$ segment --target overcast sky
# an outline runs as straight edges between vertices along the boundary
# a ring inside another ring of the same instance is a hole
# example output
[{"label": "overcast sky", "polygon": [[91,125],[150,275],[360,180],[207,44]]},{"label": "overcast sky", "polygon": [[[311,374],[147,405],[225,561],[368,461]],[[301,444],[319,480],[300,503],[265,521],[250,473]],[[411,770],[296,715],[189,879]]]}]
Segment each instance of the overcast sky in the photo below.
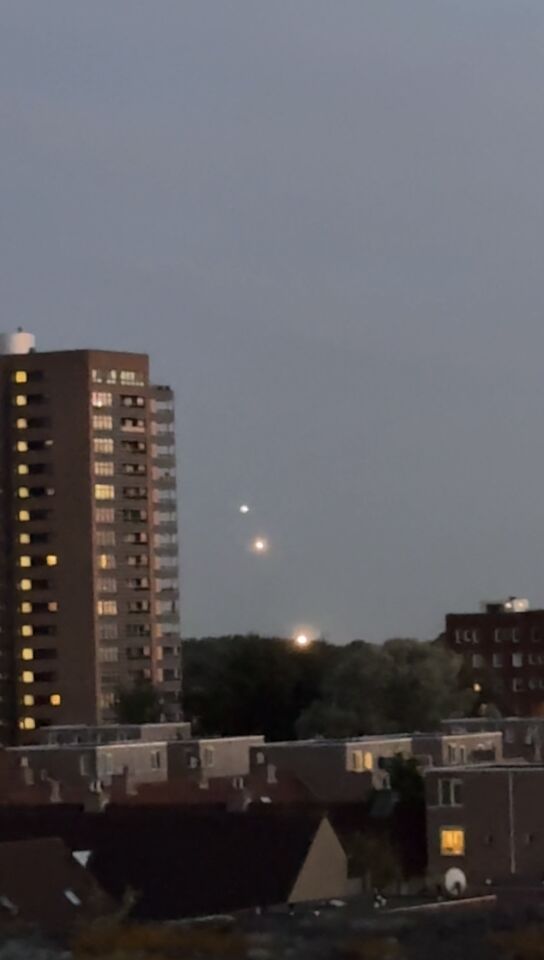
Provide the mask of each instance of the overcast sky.
[{"label": "overcast sky", "polygon": [[[356,636],[378,641],[392,635],[435,636],[446,611],[474,609],[480,600],[516,593],[544,604],[544,4],[539,0],[106,0],[0,0],[0,327],[31,329],[43,349],[89,347],[150,352],[155,380],[171,383],[177,394],[184,636],[252,630],[285,634],[306,623],[341,643]],[[256,533],[269,537],[270,553],[255,557],[245,546]],[[255,509],[244,519],[236,510],[245,500]]]}]

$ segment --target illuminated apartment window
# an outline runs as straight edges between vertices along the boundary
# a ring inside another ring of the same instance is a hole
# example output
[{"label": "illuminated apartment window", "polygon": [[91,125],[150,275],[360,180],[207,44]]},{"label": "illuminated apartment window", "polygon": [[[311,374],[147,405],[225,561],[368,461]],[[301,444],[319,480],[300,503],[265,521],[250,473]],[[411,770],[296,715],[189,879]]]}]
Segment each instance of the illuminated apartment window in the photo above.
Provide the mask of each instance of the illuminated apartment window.
[{"label": "illuminated apartment window", "polygon": [[100,476],[114,476],[114,466],[113,462],[105,461],[100,461],[94,463],[94,469],[95,475]]},{"label": "illuminated apartment window", "polygon": [[25,395],[15,395],[14,400],[14,404],[17,406],[26,406],[27,404],[27,396]]},{"label": "illuminated apartment window", "polygon": [[465,832],[463,828],[444,827],[440,829],[440,850],[442,856],[463,856],[465,852]]},{"label": "illuminated apartment window", "polygon": [[58,612],[58,610],[59,606],[57,601],[51,601],[47,603],[47,608],[49,612]]},{"label": "illuminated apartment window", "polygon": [[30,567],[32,562],[30,556],[26,555],[19,557],[19,565],[22,567]]},{"label": "illuminated apartment window", "polygon": [[111,530],[100,530],[96,532],[96,544],[99,546],[114,546],[116,542],[116,538],[115,531]]},{"label": "illuminated apartment window", "polygon": [[30,684],[34,682],[34,673],[30,671],[23,671],[22,676],[22,682],[26,684]]},{"label": "illuminated apartment window", "polygon": [[32,625],[28,624],[25,624],[21,626],[21,635],[24,637],[29,637],[33,636],[33,629]]},{"label": "illuminated apartment window", "polygon": [[21,613],[25,614],[32,613],[33,609],[33,605],[32,603],[27,601],[23,601],[20,605],[19,609]]},{"label": "illuminated apartment window", "polygon": [[111,454],[114,450],[114,442],[112,438],[93,438],[93,449],[95,453]]},{"label": "illuminated apartment window", "polygon": [[126,385],[144,386],[144,377],[143,373],[133,371],[121,370],[119,379],[121,384]]},{"label": "illuminated apartment window", "polygon": [[18,520],[21,522],[26,522],[30,520],[30,516],[29,511],[25,510],[21,510],[18,514]]},{"label": "illuminated apartment window", "polygon": [[114,523],[115,517],[114,509],[110,508],[99,508],[97,507],[95,511],[95,519],[96,523]]},{"label": "illuminated apartment window", "polygon": [[25,694],[23,697],[23,702],[24,706],[33,706],[35,702],[35,697],[31,694]]},{"label": "illuminated apartment window", "polygon": [[97,602],[97,614],[100,616],[113,615],[117,615],[117,602],[114,600],[101,600]]},{"label": "illuminated apartment window", "polygon": [[49,554],[47,555],[46,556],[46,565],[49,566],[56,566],[58,563],[58,559],[57,555],[53,554]]},{"label": "illuminated apartment window", "polygon": [[34,652],[32,648],[23,648],[21,652],[21,656],[23,660],[28,661],[33,660],[34,656]]},{"label": "illuminated apartment window", "polygon": [[19,498],[24,499],[29,497],[29,489],[26,487],[19,487],[17,493]]},{"label": "illuminated apartment window", "polygon": [[32,589],[32,581],[29,579],[22,579],[19,584],[19,588],[24,591],[27,591]]},{"label": "illuminated apartment window", "polygon": [[29,544],[30,542],[30,534],[26,533],[20,533],[18,539],[20,544]]},{"label": "illuminated apartment window", "polygon": [[109,430],[110,432],[113,428],[113,417],[106,415],[93,415],[92,421],[93,429],[99,431],[104,431]]},{"label": "illuminated apartment window", "polygon": [[59,694],[52,694],[50,697],[50,702],[52,706],[60,706],[61,704],[61,695]]},{"label": "illuminated apartment window", "polygon": [[105,570],[110,569],[114,569],[116,565],[116,560],[114,554],[99,554],[97,560],[99,569]]},{"label": "illuminated apartment window", "polygon": [[16,428],[19,429],[26,429],[28,425],[28,423],[27,419],[23,418],[18,418],[16,421]]},{"label": "illuminated apartment window", "polygon": [[27,730],[32,730],[36,728],[36,723],[34,719],[30,717],[24,717],[19,721],[19,725],[20,729]]},{"label": "illuminated apartment window", "polygon": [[28,375],[26,371],[19,370],[14,372],[12,375],[12,381],[16,383],[26,383],[28,380]]},{"label": "illuminated apartment window", "polygon": [[95,492],[95,500],[109,500],[114,499],[115,492],[114,490],[114,486],[109,484],[95,484],[94,490]]},{"label": "illuminated apartment window", "polygon": [[112,407],[112,396],[111,392],[93,392],[91,396],[91,402],[93,407],[95,408]]},{"label": "illuminated apartment window", "polygon": [[29,468],[27,464],[19,464],[17,467],[17,473],[20,475],[27,475],[29,472]]},{"label": "illuminated apartment window", "polygon": [[373,754],[370,752],[365,752],[363,759],[363,766],[366,771],[371,771],[373,768]]},{"label": "illuminated apartment window", "polygon": [[16,450],[21,453],[29,451],[28,450],[28,445],[27,441],[18,441],[16,445]]}]

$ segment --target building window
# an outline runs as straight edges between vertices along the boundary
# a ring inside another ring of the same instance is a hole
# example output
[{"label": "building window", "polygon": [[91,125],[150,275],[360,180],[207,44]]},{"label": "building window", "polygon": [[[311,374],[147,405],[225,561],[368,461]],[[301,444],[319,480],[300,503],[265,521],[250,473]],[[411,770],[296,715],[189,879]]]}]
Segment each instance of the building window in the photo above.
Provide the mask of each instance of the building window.
[{"label": "building window", "polygon": [[523,666],[523,654],[516,652],[512,654],[512,667],[519,668]]},{"label": "building window", "polygon": [[100,616],[117,615],[117,602],[114,600],[102,600],[97,602],[97,614]]},{"label": "building window", "polygon": [[442,856],[463,856],[465,852],[465,832],[463,828],[455,827],[445,827],[440,829],[440,851]]},{"label": "building window", "polygon": [[115,531],[111,530],[100,530],[96,532],[96,544],[99,546],[114,546],[116,542],[116,538]]},{"label": "building window", "polygon": [[115,578],[111,577],[98,577],[96,582],[97,584],[97,591],[100,593],[117,593],[117,582]]},{"label": "building window", "polygon": [[118,638],[118,628],[116,623],[102,623],[104,624],[99,624],[99,628],[98,628],[100,640],[110,640]]},{"label": "building window", "polygon": [[36,728],[36,723],[34,719],[30,717],[24,717],[19,721],[19,725],[20,729],[25,730],[32,730]]},{"label": "building window", "polygon": [[494,653],[492,657],[492,664],[494,668],[501,668],[503,665],[503,657],[502,653]]},{"label": "building window", "polygon": [[95,437],[93,440],[93,447],[94,453],[103,454],[113,454],[114,450],[114,443],[113,438],[103,438]]},{"label": "building window", "polygon": [[114,499],[115,493],[113,485],[109,484],[95,484],[94,491],[96,500],[110,500]]},{"label": "building window", "polygon": [[111,392],[93,392],[91,396],[91,403],[94,408],[98,408],[111,407],[113,400]]},{"label": "building window", "polygon": [[93,429],[96,431],[111,431],[113,428],[113,420],[112,416],[106,415],[93,415],[92,422]]},{"label": "building window", "polygon": [[141,396],[135,395],[121,395],[121,405],[125,407],[138,407],[143,408],[145,405],[145,398]]},{"label": "building window", "polygon": [[117,663],[119,658],[119,651],[117,647],[111,646],[107,646],[100,648],[99,657],[101,662],[106,663]]},{"label": "building window", "polygon": [[214,747],[205,747],[203,752],[204,766],[208,767],[212,767],[214,764]]},{"label": "building window", "polygon": [[22,370],[18,370],[13,372],[12,377],[12,381],[16,383],[26,383],[28,380],[28,376],[27,372]]},{"label": "building window", "polygon": [[27,419],[23,418],[18,418],[15,425],[17,429],[27,429],[28,425],[28,423]]},{"label": "building window", "polygon": [[472,668],[477,669],[483,667],[485,662],[484,657],[478,654],[472,654]]},{"label": "building window", "polygon": [[460,806],[462,802],[461,797],[462,781],[458,779],[440,779],[438,783],[439,806]]},{"label": "building window", "polygon": [[126,432],[145,432],[145,422],[143,419],[135,418],[121,418],[121,429]]},{"label": "building window", "polygon": [[134,371],[120,370],[119,382],[124,385],[144,386],[145,382],[144,375],[140,372]]},{"label": "building window", "polygon": [[148,540],[148,536],[146,532],[131,532],[123,536],[123,542],[133,544],[147,544]]},{"label": "building window", "polygon": [[161,767],[161,756],[160,751],[154,749],[151,753],[151,769],[155,770],[159,770]]},{"label": "building window", "polygon": [[149,600],[132,600],[128,602],[128,613],[146,613],[150,612],[151,605]]},{"label": "building window", "polygon": [[512,690],[515,692],[522,692],[523,690],[523,679],[517,677],[512,680]]},{"label": "building window", "polygon": [[53,694],[51,694],[50,699],[50,704],[53,706],[60,706],[61,704],[61,695],[57,693]]},{"label": "building window", "polygon": [[23,683],[28,684],[30,684],[34,682],[34,673],[30,671],[23,671],[21,678]]},{"label": "building window", "polygon": [[46,565],[49,566],[56,566],[58,563],[58,559],[57,555],[53,554],[49,554],[47,555],[46,556]]},{"label": "building window", "polygon": [[114,466],[113,462],[107,461],[99,461],[94,463],[94,471],[95,475],[100,476],[107,476],[109,477],[114,475]]},{"label": "building window", "polygon": [[92,369],[92,379],[93,383],[112,385],[117,383],[117,370],[104,370]]},{"label": "building window", "polygon": [[494,629],[494,639],[496,643],[520,642],[520,632],[518,628],[506,627]]},{"label": "building window", "polygon": [[505,742],[511,744],[515,743],[516,737],[515,731],[513,727],[506,727],[504,735]]},{"label": "building window", "polygon": [[114,523],[115,519],[114,509],[110,508],[99,508],[97,507],[95,511],[95,519],[96,523],[108,523],[106,524]]},{"label": "building window", "polygon": [[114,554],[109,554],[103,553],[98,555],[97,560],[97,565],[99,569],[104,570],[114,569],[116,566],[116,559]]},{"label": "building window", "polygon": [[32,648],[23,648],[21,652],[21,658],[26,661],[33,660],[34,658],[34,652]]}]

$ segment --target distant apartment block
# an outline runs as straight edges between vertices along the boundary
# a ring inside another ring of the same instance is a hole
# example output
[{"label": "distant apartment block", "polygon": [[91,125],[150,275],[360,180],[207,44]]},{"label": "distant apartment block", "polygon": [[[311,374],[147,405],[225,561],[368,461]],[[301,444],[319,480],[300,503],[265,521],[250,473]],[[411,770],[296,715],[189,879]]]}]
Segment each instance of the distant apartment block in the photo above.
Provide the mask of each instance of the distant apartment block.
[{"label": "distant apartment block", "polygon": [[503,711],[520,716],[537,715],[544,712],[544,610],[531,610],[528,601],[513,597],[508,600],[485,604],[481,612],[471,613],[448,614],[446,618],[445,640],[450,649],[463,657],[476,682],[493,692]]},{"label": "distant apartment block", "polygon": [[147,355],[89,350],[37,352],[30,334],[3,335],[0,342],[0,429],[4,447],[0,470],[0,738],[6,743],[48,725],[111,723],[117,690],[149,680],[160,692],[165,720],[180,720],[180,654],[174,410],[172,390],[151,384]]}]

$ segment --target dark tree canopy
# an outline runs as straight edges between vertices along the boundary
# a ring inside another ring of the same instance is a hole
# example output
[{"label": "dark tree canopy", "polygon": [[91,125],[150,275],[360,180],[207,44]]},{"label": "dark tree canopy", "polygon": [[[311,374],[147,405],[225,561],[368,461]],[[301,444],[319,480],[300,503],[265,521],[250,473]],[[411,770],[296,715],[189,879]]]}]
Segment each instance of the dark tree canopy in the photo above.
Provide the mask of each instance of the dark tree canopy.
[{"label": "dark tree canopy", "polygon": [[155,723],[160,721],[162,717],[162,706],[158,692],[149,682],[140,682],[132,688],[119,689],[116,700],[116,712],[117,722],[131,724]]}]

